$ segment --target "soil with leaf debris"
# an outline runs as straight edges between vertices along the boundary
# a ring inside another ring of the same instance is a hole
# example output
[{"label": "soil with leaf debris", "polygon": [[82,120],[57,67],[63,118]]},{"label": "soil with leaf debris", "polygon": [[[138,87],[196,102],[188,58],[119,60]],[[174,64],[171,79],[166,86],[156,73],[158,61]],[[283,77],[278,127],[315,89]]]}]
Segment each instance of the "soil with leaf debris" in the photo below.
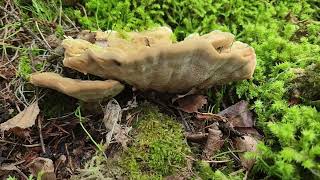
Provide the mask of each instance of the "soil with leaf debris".
[{"label": "soil with leaf debris", "polygon": [[[245,1],[179,0],[175,1],[79,0],[1,0],[0,5],[0,153],[0,175],[1,179],[141,179],[320,179],[320,96],[320,70],[320,3],[314,0],[298,1]],[[114,98],[97,103],[85,103],[52,90],[35,87],[29,83],[30,73],[46,71],[54,72],[76,79],[92,80],[101,78],[80,73],[62,66],[63,50],[60,45],[65,36],[75,37],[83,30],[115,30],[125,35],[125,31],[143,30],[164,25],[172,28],[174,35],[173,39],[181,40],[188,35],[195,32],[202,34],[217,30],[229,32],[236,35],[237,39],[248,44],[254,48],[257,56],[257,67],[252,79],[211,88],[201,94],[192,95],[162,94],[155,92],[142,92],[127,85],[124,91]]]}]

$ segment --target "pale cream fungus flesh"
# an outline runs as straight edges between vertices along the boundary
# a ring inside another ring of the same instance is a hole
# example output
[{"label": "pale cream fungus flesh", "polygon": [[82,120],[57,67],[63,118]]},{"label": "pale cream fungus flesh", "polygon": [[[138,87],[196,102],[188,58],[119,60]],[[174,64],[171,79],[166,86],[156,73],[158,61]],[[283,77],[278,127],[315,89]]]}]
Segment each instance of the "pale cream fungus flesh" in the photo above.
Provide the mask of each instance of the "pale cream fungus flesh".
[{"label": "pale cream fungus flesh", "polygon": [[[92,74],[108,80],[109,81],[88,81],[74,80],[62,77],[53,73],[38,73],[31,75],[31,83],[39,86],[52,88],[73,97],[86,101],[92,101],[107,97],[115,96],[123,90],[123,83],[129,84],[140,90],[153,90],[161,92],[176,93],[185,93],[195,89],[207,89],[215,85],[228,83],[233,81],[251,79],[256,65],[256,56],[253,48],[246,44],[235,40],[233,35],[229,33],[218,31],[213,31],[207,34],[201,36],[197,35],[191,35],[179,42],[172,42],[172,33],[170,29],[165,27],[161,27],[150,31],[140,32],[119,33],[114,31],[102,32],[89,32],[84,31],[79,38],[75,39],[69,38],[65,39],[62,44],[65,50],[64,66],[71,68],[86,74]],[[53,85],[59,82],[58,85]]]}]

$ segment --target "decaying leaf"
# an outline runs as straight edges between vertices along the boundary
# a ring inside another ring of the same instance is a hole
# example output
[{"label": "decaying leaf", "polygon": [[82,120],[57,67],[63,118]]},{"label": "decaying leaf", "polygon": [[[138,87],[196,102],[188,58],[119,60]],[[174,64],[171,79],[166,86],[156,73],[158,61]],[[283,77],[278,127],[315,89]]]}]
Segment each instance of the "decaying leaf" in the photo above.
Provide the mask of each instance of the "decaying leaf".
[{"label": "decaying leaf", "polygon": [[245,101],[241,101],[237,103],[218,113],[218,115],[226,117],[231,126],[236,127],[253,127],[254,124],[253,121],[252,113],[249,111],[248,107],[249,103]]},{"label": "decaying leaf", "polygon": [[113,97],[120,93],[124,88],[124,87],[120,82],[112,80],[101,81],[79,80],[72,79],[63,77],[58,74],[54,73],[47,72],[45,73],[36,73],[31,75],[30,80],[31,83],[37,86],[46,87],[51,88],[68,95],[87,102],[100,100],[104,98],[108,98]]},{"label": "decaying leaf", "polygon": [[234,139],[234,143],[236,148],[237,149],[244,152],[239,155],[240,157],[241,162],[242,166],[248,170],[250,170],[253,166],[255,162],[255,159],[247,159],[244,157],[244,153],[247,152],[255,152],[257,151],[257,147],[258,141],[254,138],[251,136],[242,136],[244,137],[239,137]]},{"label": "decaying leaf", "polygon": [[1,131],[5,131],[14,128],[21,128],[23,129],[28,128],[34,125],[35,123],[35,121],[40,111],[39,107],[38,106],[38,102],[36,101],[28,107],[22,111],[14,117],[1,124],[0,125],[0,129]]},{"label": "decaying leaf", "polygon": [[107,130],[109,131],[107,135],[107,146],[111,141],[112,137],[114,137],[116,141],[116,142],[121,143],[121,145],[125,148],[127,147],[127,143],[129,140],[128,135],[127,137],[128,132],[132,129],[126,127],[122,127],[117,123],[121,120],[122,114],[122,110],[119,104],[115,99],[111,99],[108,103],[106,108],[105,113],[103,120],[104,123]]},{"label": "decaying leaf", "polygon": [[29,129],[24,129],[17,127],[13,128],[12,127],[9,131],[13,133],[18,137],[26,140],[30,142],[32,142],[32,139],[30,134],[31,130]]},{"label": "decaying leaf", "polygon": [[203,159],[209,160],[210,158],[211,160],[212,155],[219,150],[220,150],[224,142],[222,138],[223,134],[222,133],[219,129],[217,125],[215,125],[208,129],[208,136],[207,141],[205,147],[203,151]]},{"label": "decaying leaf", "polygon": [[120,106],[116,100],[115,99],[111,99],[108,103],[106,107],[104,116],[103,121],[107,130],[110,131],[114,131],[116,132],[120,130],[120,126],[118,123],[119,120],[120,122],[122,115],[122,111]]},{"label": "decaying leaf", "polygon": [[33,176],[37,177],[39,173],[42,173],[41,179],[44,180],[55,180],[56,178],[56,176],[54,170],[54,165],[52,160],[47,158],[39,157],[37,157],[31,162],[26,166],[30,169],[29,170],[33,175]]},{"label": "decaying leaf", "polygon": [[17,171],[18,169],[15,164],[2,164],[0,167],[0,176],[6,175],[10,173],[9,172],[13,171]]},{"label": "decaying leaf", "polygon": [[185,96],[176,100],[179,105],[180,108],[185,112],[191,113],[195,112],[199,112],[197,111],[202,108],[203,105],[207,104],[207,100],[205,96],[201,95],[187,95],[189,96]]}]

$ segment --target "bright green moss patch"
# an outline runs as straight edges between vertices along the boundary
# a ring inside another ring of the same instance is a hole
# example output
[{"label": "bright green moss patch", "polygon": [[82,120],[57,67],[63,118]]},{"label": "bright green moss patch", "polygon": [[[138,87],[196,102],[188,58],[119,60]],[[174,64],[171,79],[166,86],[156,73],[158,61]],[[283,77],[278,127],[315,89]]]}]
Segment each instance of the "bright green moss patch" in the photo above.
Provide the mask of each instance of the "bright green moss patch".
[{"label": "bright green moss patch", "polygon": [[31,62],[28,56],[26,55],[24,55],[20,57],[19,60],[17,75],[18,76],[23,78],[24,79],[28,79],[28,78],[32,72],[32,67]]},{"label": "bright green moss patch", "polygon": [[153,107],[144,107],[141,112],[134,130],[133,143],[126,152],[122,155],[123,159],[121,163],[124,169],[126,169],[126,174],[134,179],[139,179],[143,178],[150,179],[150,178],[155,179],[174,174],[183,171],[186,166],[186,156],[191,154],[189,148],[184,138],[182,126],[173,119],[163,114],[158,112],[157,108]]}]

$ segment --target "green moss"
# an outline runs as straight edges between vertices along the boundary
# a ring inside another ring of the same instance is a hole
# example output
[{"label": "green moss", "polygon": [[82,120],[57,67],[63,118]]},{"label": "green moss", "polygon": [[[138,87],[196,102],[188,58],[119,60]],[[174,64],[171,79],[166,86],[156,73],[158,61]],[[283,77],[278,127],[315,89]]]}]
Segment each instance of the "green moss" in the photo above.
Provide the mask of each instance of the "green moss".
[{"label": "green moss", "polygon": [[186,157],[191,154],[190,150],[183,136],[183,130],[180,124],[170,117],[159,112],[157,108],[149,104],[139,107],[138,111],[140,111],[137,121],[134,126],[135,127],[132,133],[132,142],[128,149],[119,152],[112,158],[106,160],[100,152],[90,160],[80,172],[81,172],[78,176],[74,176],[73,179],[81,179],[89,177],[95,179],[100,178],[121,178],[126,177],[130,179],[162,179],[166,176],[173,175],[177,173],[181,173],[186,172]]},{"label": "green moss", "polygon": [[207,179],[222,180],[240,180],[244,178],[244,174],[243,173],[239,173],[236,175],[227,175],[222,172],[219,170],[214,171],[210,166],[210,164],[204,161],[198,161],[196,165],[196,169],[199,176],[203,179]]},{"label": "green moss", "polygon": [[21,77],[26,80],[27,80],[30,75],[32,72],[32,67],[31,62],[28,56],[26,55],[24,55],[20,57],[19,60],[17,75],[17,76]]},{"label": "green moss", "polygon": [[182,170],[186,167],[186,156],[190,154],[189,147],[184,139],[182,126],[171,118],[161,113],[154,107],[144,107],[136,125],[135,132],[132,146],[124,153],[122,162],[123,166],[126,171],[128,176],[134,179],[141,179],[145,178],[150,179],[156,179],[176,173]]}]

